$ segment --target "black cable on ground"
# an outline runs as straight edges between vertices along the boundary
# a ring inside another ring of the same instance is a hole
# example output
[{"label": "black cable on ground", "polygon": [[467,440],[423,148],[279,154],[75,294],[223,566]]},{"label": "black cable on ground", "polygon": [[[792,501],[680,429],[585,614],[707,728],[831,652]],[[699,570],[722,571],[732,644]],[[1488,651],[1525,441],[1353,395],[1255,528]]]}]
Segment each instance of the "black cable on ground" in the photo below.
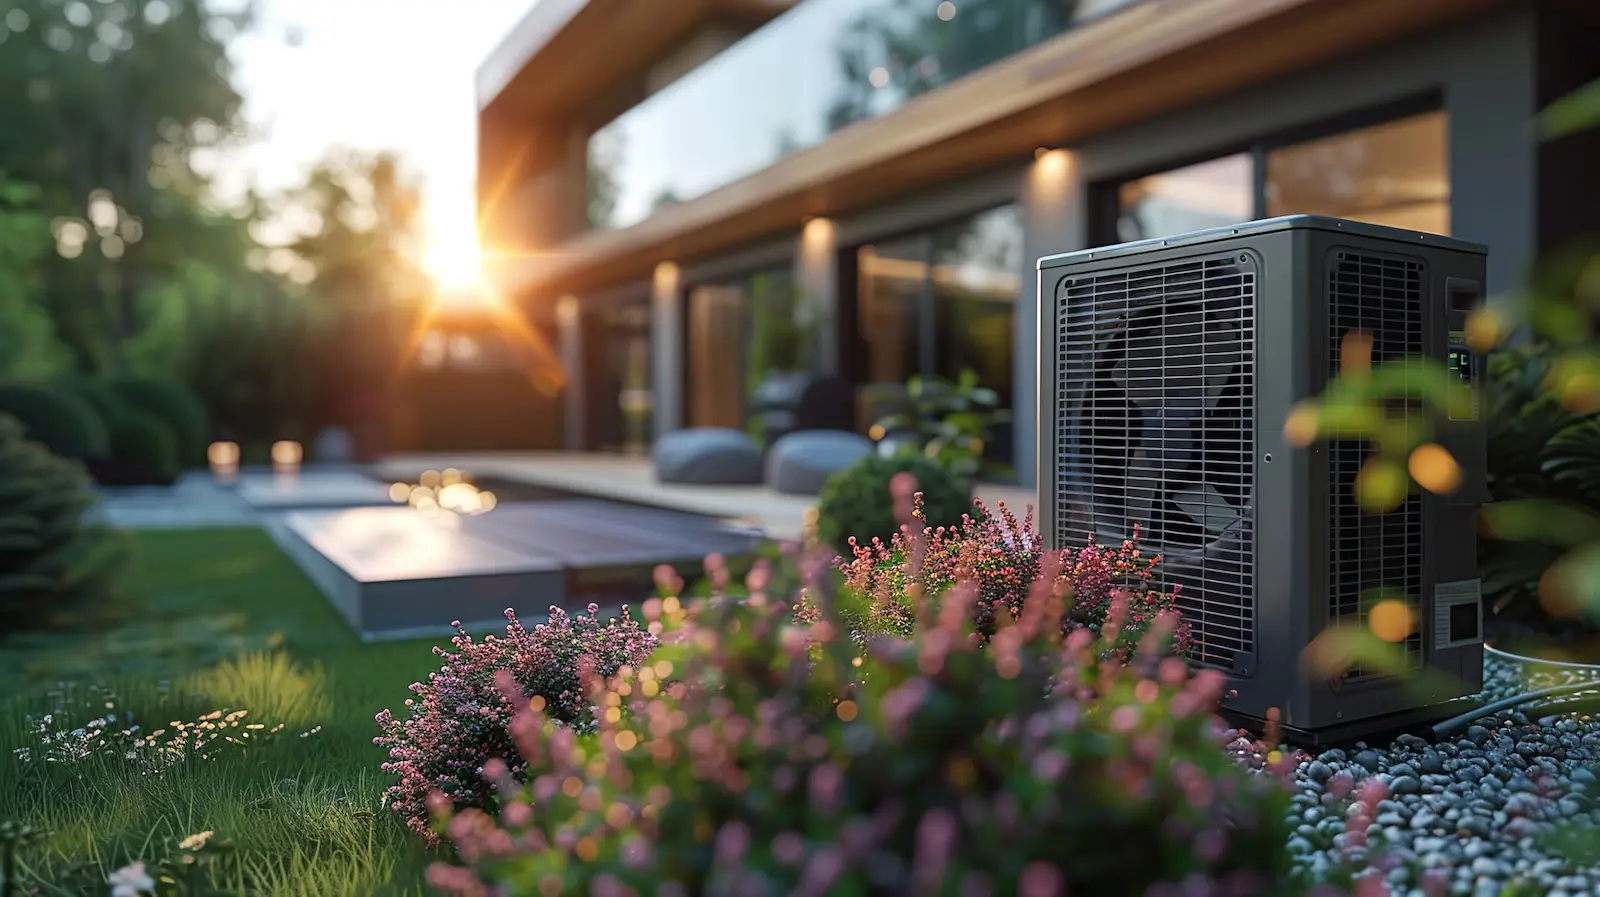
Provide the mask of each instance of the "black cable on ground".
[{"label": "black cable on ground", "polygon": [[1509,654],[1486,645],[1484,651],[1525,667],[1534,666],[1588,670],[1596,676],[1595,681],[1562,685],[1519,694],[1484,705],[1438,723],[1431,728],[1435,740],[1455,736],[1475,722],[1505,710],[1518,709],[1546,698],[1590,692],[1597,693],[1594,701],[1571,702],[1576,705],[1600,704],[1600,665],[1582,664],[1559,661],[1550,661]]},{"label": "black cable on ground", "polygon": [[1513,696],[1484,705],[1436,724],[1432,729],[1435,738],[1453,737],[1476,721],[1493,715],[1501,711],[1517,709],[1544,698],[1586,692],[1600,692],[1600,682],[1586,682],[1542,689]]}]

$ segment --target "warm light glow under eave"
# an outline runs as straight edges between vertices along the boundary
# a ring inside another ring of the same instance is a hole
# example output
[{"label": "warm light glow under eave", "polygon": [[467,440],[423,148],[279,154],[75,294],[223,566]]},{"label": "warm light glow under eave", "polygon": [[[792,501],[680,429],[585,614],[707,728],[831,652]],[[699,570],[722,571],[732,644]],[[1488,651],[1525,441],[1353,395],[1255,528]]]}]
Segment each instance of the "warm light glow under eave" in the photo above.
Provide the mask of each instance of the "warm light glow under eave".
[{"label": "warm light glow under eave", "polygon": [[1073,158],[1067,150],[1041,148],[1035,153],[1036,159],[1033,168],[1034,177],[1040,182],[1040,186],[1058,189],[1064,185],[1071,174]]}]

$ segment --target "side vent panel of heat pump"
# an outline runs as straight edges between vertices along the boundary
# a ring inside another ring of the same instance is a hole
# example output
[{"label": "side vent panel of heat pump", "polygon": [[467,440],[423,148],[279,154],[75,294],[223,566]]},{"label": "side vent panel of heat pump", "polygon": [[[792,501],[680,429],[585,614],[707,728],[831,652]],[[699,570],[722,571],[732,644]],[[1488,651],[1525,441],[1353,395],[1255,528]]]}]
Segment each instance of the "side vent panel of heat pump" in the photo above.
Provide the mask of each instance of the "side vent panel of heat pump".
[{"label": "side vent panel of heat pump", "polygon": [[[1328,575],[1329,625],[1367,626],[1367,613],[1378,600],[1403,597],[1416,613],[1422,590],[1423,513],[1421,496],[1411,495],[1398,508],[1383,514],[1367,513],[1357,504],[1356,479],[1372,449],[1362,439],[1343,438],[1337,430],[1328,437]],[[1328,261],[1329,377],[1339,373],[1345,354],[1371,339],[1370,359],[1374,365],[1422,356],[1425,349],[1423,291],[1426,270],[1421,259],[1344,250],[1332,252]],[[1402,642],[1409,669],[1422,666],[1420,629]],[[1397,400],[1384,410],[1393,419],[1421,411],[1414,400]],[[1345,674],[1346,681],[1372,678],[1378,674],[1354,668]]]},{"label": "side vent panel of heat pump", "polygon": [[1199,661],[1242,673],[1251,669],[1257,635],[1254,596],[1253,441],[1256,406],[1254,344],[1257,265],[1252,255],[1231,255],[1067,276],[1057,290],[1057,503],[1051,511],[1062,546],[1079,546],[1091,534],[1097,543],[1116,547],[1138,527],[1145,556],[1160,552],[1163,584],[1181,586],[1180,607],[1194,634]]}]

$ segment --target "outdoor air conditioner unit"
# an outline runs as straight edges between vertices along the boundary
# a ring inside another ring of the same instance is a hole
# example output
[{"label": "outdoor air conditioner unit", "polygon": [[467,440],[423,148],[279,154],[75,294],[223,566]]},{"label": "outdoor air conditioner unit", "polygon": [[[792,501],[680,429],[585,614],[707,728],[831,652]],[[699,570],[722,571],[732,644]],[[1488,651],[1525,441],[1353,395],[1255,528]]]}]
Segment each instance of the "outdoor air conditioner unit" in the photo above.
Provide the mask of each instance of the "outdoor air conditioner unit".
[{"label": "outdoor air conditioner unit", "polygon": [[[1342,341],[1354,329],[1372,334],[1372,363],[1418,357],[1437,359],[1475,386],[1482,372],[1463,338],[1467,314],[1483,296],[1487,248],[1444,237],[1323,217],[1291,216],[1040,259],[1039,459],[1040,523],[1047,546],[1071,547],[1092,533],[1097,542],[1119,544],[1139,523],[1144,551],[1161,554],[1162,581],[1180,587],[1180,607],[1194,631],[1198,662],[1228,672],[1232,683],[1224,711],[1247,720],[1262,720],[1276,707],[1289,737],[1318,743],[1400,728],[1450,713],[1441,704],[1480,691],[1482,676],[1482,609],[1475,554],[1475,511],[1485,499],[1485,436],[1476,406],[1437,423],[1433,436],[1461,463],[1462,486],[1449,497],[1414,493],[1390,514],[1367,514],[1356,505],[1353,484],[1370,451],[1363,441],[1334,439],[1296,448],[1282,432],[1294,403],[1318,394],[1339,368]],[[1361,623],[1377,589],[1404,590],[1418,615],[1413,634],[1402,643],[1409,673],[1384,675],[1356,669],[1332,679],[1309,670],[1303,651],[1318,632],[1335,623]],[[1390,411],[1417,413],[1417,404],[1401,398]],[[1416,676],[1427,668],[1450,676]]]}]

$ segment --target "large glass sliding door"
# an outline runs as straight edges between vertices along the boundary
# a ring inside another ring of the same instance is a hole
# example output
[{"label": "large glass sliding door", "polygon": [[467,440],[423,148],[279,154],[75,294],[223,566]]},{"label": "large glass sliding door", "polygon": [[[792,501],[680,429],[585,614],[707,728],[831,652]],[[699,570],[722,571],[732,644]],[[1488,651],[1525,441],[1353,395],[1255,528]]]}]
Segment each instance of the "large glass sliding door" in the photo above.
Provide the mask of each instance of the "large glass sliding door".
[{"label": "large glass sliding door", "polygon": [[586,434],[584,444],[590,450],[633,453],[646,453],[650,446],[654,403],[651,343],[651,317],[648,293],[616,301],[599,303],[584,312],[583,347]]},{"label": "large glass sliding door", "polygon": [[690,287],[687,298],[686,383],[688,400],[686,420],[689,426],[741,428],[747,424],[749,395],[767,375],[804,369],[809,363],[806,350],[809,344],[792,274],[787,268],[775,268]]},{"label": "large glass sliding door", "polygon": [[746,318],[747,292],[737,284],[713,284],[694,287],[688,297],[688,426],[739,428],[744,424],[743,368],[747,329]]},{"label": "large glass sliding door", "polygon": [[863,246],[857,250],[857,329],[864,352],[857,412],[858,425],[865,431],[884,410],[903,401],[905,383],[912,375],[933,375],[956,381],[966,369],[976,373],[980,385],[997,391],[1003,408],[1012,404],[1015,307],[1022,290],[1023,223],[1019,204],[1007,204],[922,233]]},{"label": "large glass sliding door", "polygon": [[1016,305],[1022,292],[1023,227],[1019,208],[1009,204],[933,233],[933,265],[929,276],[934,300],[935,330],[934,374],[956,381],[966,369],[974,372],[980,384],[999,393],[1001,409],[1012,407]]}]

